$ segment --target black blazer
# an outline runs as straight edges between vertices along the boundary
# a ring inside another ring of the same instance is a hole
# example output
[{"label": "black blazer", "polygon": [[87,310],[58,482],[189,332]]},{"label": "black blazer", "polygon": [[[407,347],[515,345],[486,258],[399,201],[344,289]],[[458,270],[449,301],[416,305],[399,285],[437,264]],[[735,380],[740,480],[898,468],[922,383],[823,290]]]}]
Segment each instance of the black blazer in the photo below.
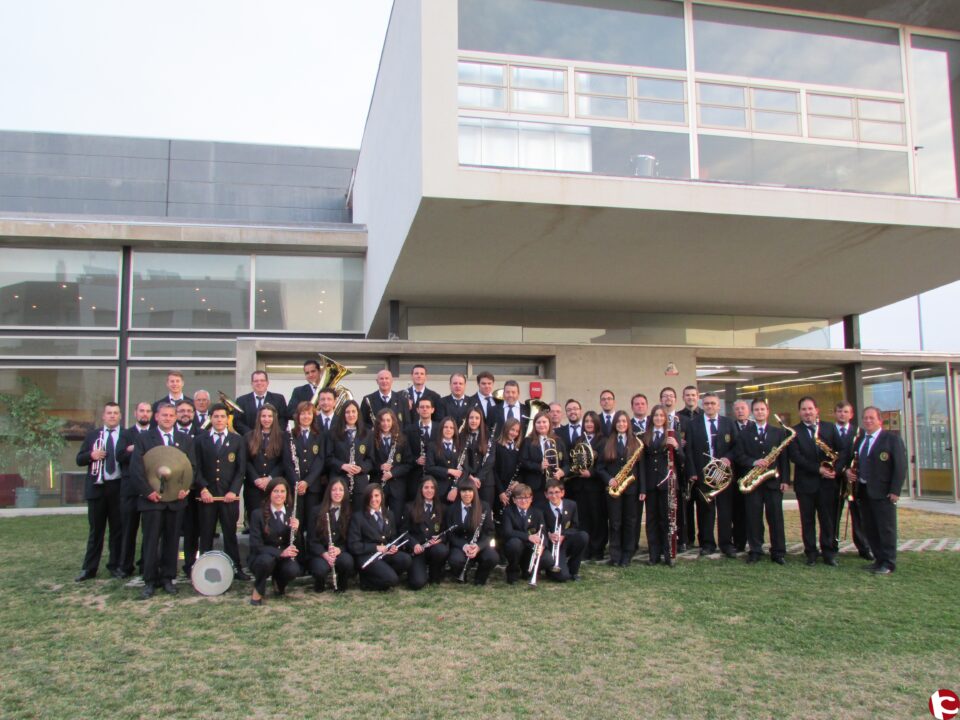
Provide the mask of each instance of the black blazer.
[{"label": "black blazer", "polygon": [[130,473],[130,463],[133,451],[137,439],[141,433],[136,424],[123,430],[117,450],[117,459],[121,467],[121,497],[137,497],[138,493],[131,480]]},{"label": "black blazer", "polygon": [[867,456],[862,455],[863,440],[859,441],[857,448],[858,458],[859,477],[867,480],[866,489],[868,497],[873,500],[883,499],[890,494],[900,497],[907,470],[907,459],[904,444],[900,436],[881,429],[872,443]]},{"label": "black blazer", "polygon": [[[522,481],[532,489],[535,495],[545,487],[545,475],[542,467],[543,457],[538,436],[531,436],[522,443],[519,454],[519,460]],[[569,459],[563,440],[558,438],[557,449],[558,467],[563,470],[565,479],[569,474]]]},{"label": "black blazer", "polygon": [[[606,486],[608,481],[604,481],[599,475],[598,468],[602,461],[603,450],[606,438],[599,433],[594,435],[590,443],[595,453],[595,458],[594,465],[588,478],[583,477],[578,474],[571,473],[566,482],[566,486],[568,491],[587,491],[591,492],[606,491]],[[582,435],[579,442],[583,443],[587,442],[586,436]]]},{"label": "black blazer", "polygon": [[[158,408],[161,403],[168,403],[175,406],[178,401],[172,400],[169,395],[168,395],[158,399],[152,403],[152,415],[156,414]],[[183,399],[188,401],[192,406],[193,404],[192,398],[184,394]],[[155,419],[152,420],[155,426]]]},{"label": "black blazer", "polygon": [[479,393],[469,396],[468,407],[478,407],[484,415],[487,427],[489,431],[493,430],[502,414],[499,409],[502,407],[502,401],[493,399],[494,404],[492,410],[492,414],[488,415],[486,403],[481,401]]},{"label": "black blazer", "polygon": [[377,551],[377,545],[386,545],[398,536],[397,525],[390,510],[382,506],[381,511],[384,521],[384,528],[381,533],[375,518],[367,511],[357,512],[352,515],[348,533],[348,550],[361,564]]},{"label": "black blazer", "polygon": [[[563,499],[561,503],[561,510],[560,527],[562,535],[568,535],[579,530],[579,523],[577,505],[575,501],[567,499]],[[556,524],[556,515],[553,504],[548,503],[543,511],[543,516],[546,527],[546,532],[554,532]]]},{"label": "black blazer", "polygon": [[248,449],[247,456],[246,479],[252,484],[255,479],[262,477],[269,477],[274,478],[285,477],[285,456],[289,455],[289,438],[286,432],[283,433],[280,456],[269,458],[265,455],[263,442],[258,453],[254,455],[249,452],[249,440],[254,431],[250,431],[242,438]]},{"label": "black blazer", "polygon": [[[598,454],[596,468],[598,476],[602,479],[604,487],[608,486],[610,481],[616,476],[628,461],[630,454],[629,445],[622,450],[617,446],[616,459],[611,462],[604,459],[604,454],[606,442],[606,437]],[[634,495],[640,493],[646,493],[646,485],[643,458],[643,452],[629,472],[635,476],[635,482],[624,491],[624,495]]]},{"label": "black blazer", "polygon": [[520,482],[519,464],[520,452],[517,448],[512,449],[500,444],[496,444],[493,473],[495,484],[496,494],[499,495],[505,492],[511,481],[516,480]]},{"label": "black blazer", "polygon": [[[650,438],[644,437],[645,448],[642,457],[644,471],[645,489],[649,492],[658,487],[661,482],[667,477],[669,466],[668,447],[665,442],[666,435],[658,447],[653,448],[652,432]],[[678,483],[678,494],[683,486],[682,480],[684,476],[685,460],[684,453],[677,448],[674,452],[674,470]],[[661,489],[666,491],[666,484]]]},{"label": "black blazer", "polygon": [[[319,524],[311,527],[308,533],[309,542],[308,546],[313,557],[319,556],[327,552],[329,545],[327,534],[327,523],[319,513],[316,520]],[[328,512],[330,529],[333,535],[333,544],[342,551],[347,552],[347,541],[348,527],[336,519],[335,511],[332,507]],[[345,497],[344,505],[348,504]]]},{"label": "black blazer", "polygon": [[210,432],[205,432],[195,439],[197,458],[197,472],[194,485],[201,489],[205,488],[215,496],[223,496],[227,491],[240,494],[247,466],[247,445],[243,438],[236,433],[227,433],[221,446],[217,448]]},{"label": "black blazer", "polygon": [[[152,448],[164,445],[164,440],[161,432],[157,426],[138,436],[130,462],[131,481],[137,492],[138,500],[137,504],[139,512],[170,509],[177,510],[184,508],[188,499],[169,502],[151,502],[147,498],[153,491],[147,480],[142,456]],[[174,429],[172,433],[174,445],[186,454],[189,460],[195,478],[197,469],[194,441],[188,434],[179,432]]]},{"label": "black blazer", "polygon": [[[745,473],[752,469],[754,461],[763,458],[786,439],[788,433],[783,428],[774,426],[767,422],[765,429],[765,437],[761,441],[758,427],[756,423],[751,422],[744,431],[739,432],[735,446],[736,466]],[[771,477],[763,485],[772,490],[778,490],[781,483],[789,483],[789,448],[779,454],[773,466],[778,472],[778,477]]]},{"label": "black blazer", "polygon": [[381,467],[384,463],[392,462],[391,479],[386,482],[390,483],[397,482],[403,484],[410,471],[413,460],[410,455],[410,446],[403,440],[405,436],[401,435],[397,444],[391,444],[389,453],[385,453],[382,444],[375,442],[373,434],[370,438],[370,458],[372,465],[370,473],[370,481],[383,484]]},{"label": "black blazer", "polygon": [[[448,470],[456,469],[462,452],[457,450],[455,443],[453,450],[449,451],[442,447],[438,450],[432,441],[427,450],[425,472],[436,480],[438,488],[438,495],[445,500],[450,489],[458,483],[448,474]],[[462,469],[465,477],[470,474],[470,466],[468,460],[469,451],[467,451]]]},{"label": "black blazer", "polygon": [[[407,441],[414,464],[419,457],[422,450],[425,452],[421,430],[418,417],[415,422],[406,428],[406,435]],[[432,443],[440,435],[440,423],[437,421],[431,421],[427,446]]]},{"label": "black blazer", "polygon": [[409,532],[411,539],[411,543],[404,547],[412,552],[413,546],[417,544],[422,545],[434,536],[440,533],[443,528],[443,514],[438,508],[437,498],[434,502],[430,516],[425,516],[421,522],[414,522],[412,516],[415,505],[422,501],[419,499],[406,505],[401,524],[401,531]]},{"label": "black blazer", "polygon": [[304,481],[308,484],[307,492],[318,496],[322,489],[321,477],[325,474],[327,454],[327,439],[325,434],[311,431],[308,440],[305,444],[298,428],[291,434],[293,445],[299,465],[300,474],[297,478],[296,467],[293,461],[293,452],[286,453],[288,461],[286,469],[286,475],[289,482]]},{"label": "black blazer", "polygon": [[[701,483],[703,479],[703,468],[711,461],[707,455],[710,450],[710,446],[703,414],[697,413],[694,420],[689,422],[686,452],[686,471],[689,479],[697,478]],[[731,462],[731,473],[735,455],[734,447],[736,439],[736,432],[733,421],[727,416],[717,416],[717,433],[713,456],[718,459],[725,458]]]},{"label": "black blazer", "polygon": [[[494,411],[494,422],[491,426],[488,421],[488,426],[492,428],[493,437],[498,438],[507,420],[508,406],[505,401],[497,405]],[[516,415],[515,419],[519,420],[521,425],[521,439],[525,436],[532,420],[530,416],[530,409],[528,401],[517,402],[515,410]]]},{"label": "black blazer", "polygon": [[[253,509],[250,515],[249,552],[251,565],[253,559],[261,554],[279,557],[284,549],[289,546],[290,536],[290,529],[287,522],[282,523],[271,513],[269,519],[265,525],[261,506]],[[288,522],[290,515],[288,508],[285,515]]]},{"label": "black blazer", "polygon": [[631,427],[630,431],[636,435],[638,433],[642,433],[646,432],[647,427],[652,427],[649,417],[643,418],[643,424],[635,417],[631,417],[630,421]]},{"label": "black blazer", "polygon": [[434,411],[432,418],[435,422],[443,418],[440,414],[440,408],[441,398],[440,394],[426,386],[419,399],[416,396],[416,392],[412,385],[405,389],[410,399],[413,404],[410,413],[410,425],[419,422],[419,417],[417,413],[417,404],[420,399],[425,397],[430,399],[433,403]]},{"label": "black blazer", "polygon": [[377,413],[388,406],[397,415],[401,429],[405,428],[410,422],[411,415],[416,416],[410,409],[410,400],[405,390],[393,390],[388,403],[384,403],[379,391],[365,395],[360,403],[360,410],[365,422],[372,428],[375,424],[371,418],[371,416],[375,419]]},{"label": "black blazer", "polygon": [[[820,463],[827,460],[826,456],[816,445],[806,425],[801,422],[793,427],[799,435],[789,447],[789,459],[793,466],[793,482],[795,493],[814,493],[819,489],[822,477],[819,472]],[[846,466],[847,453],[842,450],[839,435],[834,423],[820,423],[820,439],[839,454],[837,461],[834,465],[834,469]]]},{"label": "black blazer", "polygon": [[[237,433],[244,435],[255,427],[257,416],[256,399],[255,394],[251,392],[240,396],[235,401],[238,407],[242,410],[242,414],[234,414],[234,428]],[[286,428],[289,416],[286,400],[282,394],[267,391],[265,395],[265,402],[276,408],[281,428]]]},{"label": "black blazer", "polygon": [[544,523],[543,515],[540,510],[532,507],[528,510],[525,523],[521,518],[520,511],[516,505],[511,504],[503,510],[501,518],[501,535],[503,542],[516,538],[526,543],[529,536],[539,533]]},{"label": "black blazer", "polygon": [[440,408],[438,412],[439,421],[449,416],[454,419],[458,428],[463,421],[471,405],[471,397],[466,395],[461,400],[459,406],[451,394],[443,397],[440,402]]},{"label": "black blazer", "polygon": [[[76,457],[76,465],[86,468],[84,491],[85,500],[95,500],[103,495],[103,484],[96,484],[97,478],[92,475],[91,470],[93,461],[91,454],[95,443],[104,427],[103,424],[96,429],[88,432],[82,444]],[[122,491],[124,468],[120,461],[121,446],[126,437],[124,428],[117,427],[118,434],[114,452],[114,459],[117,465],[118,477],[108,482],[119,483]],[[106,463],[106,458],[101,462]]]},{"label": "black blazer", "polygon": [[600,409],[597,413],[600,422],[599,433],[606,437],[610,435],[612,431],[612,421],[617,412],[615,409],[610,416],[611,420],[608,424],[605,413]]},{"label": "black blazer", "polygon": [[[346,477],[341,466],[349,462],[351,445],[349,438],[339,439],[331,432],[329,436],[326,465],[328,474],[332,477]],[[373,467],[373,462],[370,455],[371,451],[370,435],[358,435],[354,439],[354,459],[356,464],[361,467],[362,472],[357,476],[358,479],[370,473]]]},{"label": "black blazer", "polygon": [[[846,433],[840,439],[840,444],[841,450],[846,458],[848,463],[852,459],[854,450],[854,439],[858,446],[862,437],[862,430],[858,428],[857,424],[851,421],[848,425]],[[834,424],[837,429],[838,437],[841,435],[838,427]],[[857,437],[857,432],[861,432],[861,436]]]},{"label": "black blazer", "polygon": [[294,417],[296,409],[300,402],[305,401],[311,401],[315,392],[312,386],[308,383],[296,387],[292,392],[290,399],[286,406],[284,414],[288,420]]},{"label": "black blazer", "polygon": [[[456,527],[447,536],[451,546],[461,549],[471,541],[476,530],[475,526],[471,524],[468,516],[466,525],[462,522],[463,506],[459,499],[447,507],[445,514],[444,528]],[[479,500],[479,497],[475,494],[474,502],[481,502],[481,512],[485,514],[477,542],[478,547],[482,550],[489,546],[494,536],[495,526],[493,515],[488,504]]]}]

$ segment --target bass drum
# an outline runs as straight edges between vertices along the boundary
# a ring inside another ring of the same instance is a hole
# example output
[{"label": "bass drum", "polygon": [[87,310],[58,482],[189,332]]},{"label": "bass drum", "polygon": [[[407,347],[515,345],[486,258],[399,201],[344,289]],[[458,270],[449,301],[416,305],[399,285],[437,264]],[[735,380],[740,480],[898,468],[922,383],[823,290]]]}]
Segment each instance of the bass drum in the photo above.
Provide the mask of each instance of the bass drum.
[{"label": "bass drum", "polygon": [[200,593],[207,596],[216,596],[225,593],[232,584],[235,572],[233,562],[225,552],[214,550],[203,554],[195,561],[191,574],[191,581],[194,588]]}]

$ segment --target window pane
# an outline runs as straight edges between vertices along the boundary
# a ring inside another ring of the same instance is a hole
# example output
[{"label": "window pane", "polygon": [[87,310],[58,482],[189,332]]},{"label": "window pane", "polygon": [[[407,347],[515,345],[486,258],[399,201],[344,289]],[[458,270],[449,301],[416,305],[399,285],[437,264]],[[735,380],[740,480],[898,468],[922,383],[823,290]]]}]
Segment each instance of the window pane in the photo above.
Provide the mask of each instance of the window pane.
[{"label": "window pane", "polygon": [[[198,390],[207,390],[215,403],[218,398],[218,392],[222,391],[231,399],[236,399],[236,373],[234,367],[224,367],[220,368],[196,369],[177,367],[184,375],[184,395],[191,397]],[[127,410],[127,418],[139,402],[152,402],[167,395],[166,381],[167,369],[132,368],[129,372],[129,384],[128,393],[130,406]]]},{"label": "window pane", "polygon": [[502,65],[467,62],[460,62],[458,65],[458,82],[463,83],[504,86],[504,73],[505,67]]},{"label": "window pane", "polygon": [[809,94],[807,97],[807,111],[812,114],[841,116],[846,117],[852,117],[854,113],[853,110],[853,99],[848,97]]},{"label": "window pane", "polygon": [[132,325],[139,328],[218,329],[249,329],[250,263],[247,255],[217,255],[134,252],[133,260]]},{"label": "window pane", "polygon": [[516,55],[591,61],[627,65],[677,69],[685,69],[685,48],[682,4],[666,0],[598,0],[589,7],[560,0],[459,0],[459,48]]},{"label": "window pane", "polygon": [[560,94],[529,91],[512,91],[511,109],[517,111],[539,113],[561,114],[564,110],[564,95]]},{"label": "window pane", "polygon": [[745,129],[747,125],[746,120],[746,111],[741,109],[704,106],[700,108],[700,122],[704,125],[738,128]]},{"label": "window pane", "polygon": [[862,99],[858,99],[858,109],[860,118],[865,119],[898,122],[903,122],[903,104],[896,102],[888,102]]},{"label": "window pane", "polygon": [[0,325],[21,326],[118,327],[117,315],[120,253],[116,252],[96,252],[79,250],[10,248],[0,248]]},{"label": "window pane", "polygon": [[458,145],[458,156],[460,164],[467,165],[480,165],[482,161],[481,157],[482,135],[482,124],[480,120],[468,118],[461,118],[459,122]]},{"label": "window pane", "polygon": [[781,113],[758,111],[754,111],[753,116],[754,123],[752,128],[759,132],[768,132],[794,134],[800,134],[799,115],[795,114]]},{"label": "window pane", "polygon": [[599,97],[583,96],[578,96],[577,101],[577,111],[578,115],[587,115],[594,116],[626,119],[628,116],[628,107],[626,99],[603,98]]},{"label": "window pane", "polygon": [[197,359],[225,359],[234,360],[236,356],[236,340],[214,340],[210,339],[194,340],[175,338],[166,339],[139,338],[130,340],[130,359],[186,358]]},{"label": "window pane", "polygon": [[846,139],[852,140],[855,138],[854,127],[854,121],[840,118],[836,118],[813,116],[809,116],[808,121],[809,133],[811,137]]},{"label": "window pane", "polygon": [[536,68],[513,67],[512,72],[512,78],[511,82],[514,87],[518,87],[531,89],[560,91],[564,90],[564,81],[565,75],[564,71]]},{"label": "window pane", "polygon": [[753,108],[768,110],[777,110],[793,112],[799,112],[799,93],[764,89],[752,89]]},{"label": "window pane", "polygon": [[55,358],[74,357],[118,358],[118,340],[114,338],[69,338],[19,337],[0,337],[0,356],[11,357]]},{"label": "window pane", "polygon": [[911,94],[914,144],[918,146],[915,156],[917,167],[917,189],[920,194],[947,197],[957,197],[960,144],[957,132],[957,110],[960,106],[960,41],[912,35],[910,53],[912,77]]},{"label": "window pane", "polygon": [[905,143],[904,130],[903,124],[866,121],[860,121],[860,139],[864,141],[873,142],[879,142],[893,144],[901,144]]},{"label": "window pane", "polygon": [[637,97],[666,100],[685,101],[685,96],[684,81],[636,77],[637,93]]},{"label": "window pane", "polygon": [[698,83],[697,85],[700,103],[737,106],[746,106],[745,93],[745,88],[737,86],[708,84],[704,83]]},{"label": "window pane", "polygon": [[905,152],[769,140],[700,135],[701,178],[709,180],[727,181],[756,184],[894,193],[909,193],[908,160]]},{"label": "window pane", "polygon": [[505,93],[502,89],[471,86],[464,86],[462,85],[458,87],[458,102],[461,107],[474,107],[490,109],[505,109]]},{"label": "window pane", "polygon": [[686,123],[685,105],[680,103],[666,103],[647,101],[637,101],[637,117],[638,121],[676,123]]},{"label": "window pane", "polygon": [[627,77],[614,75],[578,72],[576,75],[576,88],[578,93],[586,93],[621,96],[627,96]]},{"label": "window pane", "polygon": [[694,8],[694,30],[697,71],[859,88],[877,89],[897,92],[902,90],[898,31],[894,28],[879,27],[821,19],[709,6],[696,4]]},{"label": "window pane", "polygon": [[256,329],[320,332],[359,331],[362,324],[362,283],[363,261],[359,258],[313,257],[291,257],[258,255],[256,259],[255,324]]}]

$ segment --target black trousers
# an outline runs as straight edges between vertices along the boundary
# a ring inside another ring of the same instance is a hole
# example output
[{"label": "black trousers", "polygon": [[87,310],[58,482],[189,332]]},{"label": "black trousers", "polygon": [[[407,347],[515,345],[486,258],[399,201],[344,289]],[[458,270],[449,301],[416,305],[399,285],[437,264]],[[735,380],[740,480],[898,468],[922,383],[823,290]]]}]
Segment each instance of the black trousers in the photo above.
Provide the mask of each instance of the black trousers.
[{"label": "black trousers", "polygon": [[[746,505],[746,497],[740,490],[735,480],[732,484],[732,523],[733,543],[737,551],[742,551],[746,548],[747,538]],[[745,468],[743,472],[737,471],[735,478],[741,477],[749,470]],[[761,538],[763,532],[761,527]]]},{"label": "black trousers", "polygon": [[406,495],[407,491],[405,478],[395,478],[387,481],[384,488],[385,500],[387,505],[397,522],[402,517],[406,501]]},{"label": "black trousers", "polygon": [[[337,591],[345,591],[351,578],[355,571],[355,562],[353,556],[342,550],[335,560],[335,570],[337,577]],[[318,583],[324,584],[331,571],[329,563],[321,556],[310,557],[308,564],[308,571]]]},{"label": "black trousers", "polygon": [[[548,568],[547,577],[555,581],[564,582],[579,574],[583,553],[589,543],[589,538],[586,532],[578,530],[567,530],[564,539],[560,545],[559,556],[559,563],[553,562]],[[553,552],[553,544],[548,541],[548,546]],[[556,565],[560,566],[556,572],[552,568]]]},{"label": "black trousers", "polygon": [[635,524],[635,538],[633,543],[634,551],[640,548],[640,540],[642,532],[642,519],[644,511],[645,501],[643,502],[639,501],[639,497],[637,497],[637,514]]},{"label": "black trousers", "polygon": [[[138,496],[121,496],[121,550],[120,569],[126,574],[133,575],[134,569],[136,552],[140,526],[140,512],[138,508]],[[141,547],[141,554],[136,563],[137,574],[143,575],[143,553]]]},{"label": "black trousers", "polygon": [[668,494],[666,483],[661,486],[648,489],[646,499],[647,520],[646,531],[650,561],[658,562],[661,558],[669,560],[670,552]]},{"label": "black trousers", "polygon": [[163,503],[159,503],[159,508],[142,512],[144,573],[143,572],[144,584],[158,586],[165,581],[175,579],[177,572],[177,560],[179,548],[179,541],[183,510],[170,507]]},{"label": "black trousers", "polygon": [[200,543],[200,509],[196,494],[191,490],[186,499],[186,506],[183,512],[182,528],[184,559],[184,569],[188,577],[198,554]]},{"label": "black trousers", "polygon": [[[400,574],[409,571],[412,563],[410,555],[402,550],[392,555],[385,555],[364,569],[359,569],[361,587],[377,590],[387,590],[400,584]],[[355,557],[358,569],[365,562],[368,556]]]},{"label": "black trousers", "polygon": [[691,546],[694,544],[696,538],[695,513],[696,502],[695,497],[698,493],[696,488],[692,488],[690,500],[681,500],[678,516],[678,532],[681,542]]},{"label": "black trousers", "polygon": [[309,491],[299,499],[304,509],[300,527],[300,537],[304,538],[304,545],[306,549],[306,555],[303,557],[309,557],[309,541],[312,537],[316,527],[316,521],[319,509],[322,502],[323,494],[316,493]]},{"label": "black trousers", "polygon": [[205,553],[213,549],[213,540],[217,523],[220,524],[224,550],[234,563],[236,569],[240,570],[241,566],[237,536],[237,527],[239,519],[239,502],[228,503],[224,502],[213,502],[208,504],[204,503],[198,503],[199,523],[200,527],[199,548],[201,553]]},{"label": "black trousers", "polygon": [[895,570],[896,564],[897,536],[897,522],[896,507],[888,498],[876,499],[868,498],[864,484],[858,484],[858,503],[861,507],[861,515],[866,534],[877,564]]},{"label": "black trousers", "polygon": [[617,498],[607,495],[607,512],[609,524],[609,551],[610,559],[615,563],[628,563],[636,550],[636,530],[638,518],[637,514],[639,506],[638,494],[632,486],[628,492]]},{"label": "black trousers", "polygon": [[708,502],[704,497],[704,493],[710,493],[709,488],[701,483],[697,483],[693,491],[693,497],[696,508],[697,536],[697,542],[701,549],[713,552],[717,550],[714,528],[716,523],[717,508],[715,502]]},{"label": "black trousers", "polygon": [[739,492],[734,478],[726,489],[714,498],[713,503],[716,507],[717,544],[722,551],[727,552],[735,550],[735,545],[733,537],[733,516],[734,494]]},{"label": "black trousers", "polygon": [[774,489],[768,487],[764,484],[751,493],[743,495],[745,506],[747,538],[750,555],[756,557],[763,554],[764,529],[764,514],[770,531],[770,554],[772,558],[783,558],[786,553],[784,522],[782,506],[783,494],[778,488]]},{"label": "black trousers", "polygon": [[819,537],[820,551],[826,561],[832,559],[837,553],[837,546],[834,523],[836,512],[837,484],[835,480],[821,478],[819,489],[815,492],[798,494],[797,497],[800,514],[802,535],[805,555],[809,558],[815,558],[817,554],[817,522],[819,522]]},{"label": "black trousers", "polygon": [[861,506],[860,501],[849,502],[845,500],[841,501],[838,497],[837,505],[841,512],[840,516],[836,518],[836,527],[838,532],[840,532],[841,524],[845,522],[843,516],[844,507],[849,513],[849,520],[853,542],[860,555],[866,557],[871,551],[871,547],[863,525]]},{"label": "black trousers", "polygon": [[415,591],[424,587],[428,582],[439,583],[443,577],[443,570],[449,556],[450,548],[448,544],[441,542],[416,555],[410,552],[411,562],[407,577],[408,586]]},{"label": "black trousers", "polygon": [[[500,559],[497,550],[488,546],[482,549],[470,564],[470,568],[475,569],[474,584],[479,585],[485,585],[490,573]],[[459,578],[468,559],[462,549],[457,547],[450,547],[449,560],[450,569],[455,578]],[[464,580],[469,580],[469,570]]]},{"label": "black trousers", "polygon": [[261,596],[265,595],[267,579],[272,576],[277,585],[279,592],[283,592],[288,584],[299,576],[301,572],[301,567],[295,558],[284,558],[277,555],[262,552],[251,559],[250,564],[255,580],[254,588]]},{"label": "black trousers", "polygon": [[89,530],[87,545],[82,567],[83,572],[95,575],[98,570],[103,549],[105,532],[109,526],[108,556],[107,569],[111,572],[121,569],[122,539],[122,522],[120,488],[120,479],[103,482],[101,497],[87,501]]},{"label": "black trousers", "polygon": [[590,539],[586,557],[600,559],[603,555],[609,536],[607,510],[607,494],[605,489],[601,487],[581,490],[580,501],[578,506],[581,525],[588,534]]},{"label": "black trousers", "polygon": [[506,575],[508,582],[514,582],[521,577],[521,574],[526,571],[529,565],[530,559],[535,547],[532,543],[516,538],[510,538],[502,545],[502,549],[507,562]]},{"label": "black trousers", "polygon": [[479,492],[480,499],[484,502],[488,504],[491,508],[495,508],[497,500],[496,495],[496,489],[494,483],[491,481],[487,483],[482,483]]}]

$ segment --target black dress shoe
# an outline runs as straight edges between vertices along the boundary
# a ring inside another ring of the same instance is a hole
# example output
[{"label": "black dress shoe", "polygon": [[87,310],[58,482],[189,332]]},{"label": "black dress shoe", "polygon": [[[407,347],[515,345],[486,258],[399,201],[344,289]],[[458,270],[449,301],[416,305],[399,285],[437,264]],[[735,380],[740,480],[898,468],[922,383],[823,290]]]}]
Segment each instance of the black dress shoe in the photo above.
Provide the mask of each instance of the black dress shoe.
[{"label": "black dress shoe", "polygon": [[260,599],[256,599],[250,598],[249,602],[251,606],[262,606],[263,602],[262,598]]},{"label": "black dress shoe", "polygon": [[244,581],[248,581],[252,578],[242,570],[239,570],[235,575],[236,580]]},{"label": "black dress shoe", "polygon": [[824,559],[824,563],[829,566],[836,567],[840,566],[839,565],[838,560],[834,557],[830,557],[832,558],[826,558]]},{"label": "black dress shoe", "polygon": [[780,565],[785,565],[785,560],[783,557],[777,556],[771,558],[772,562],[776,563]]},{"label": "black dress shoe", "polygon": [[759,558],[757,555],[753,554],[749,554],[747,558],[746,559],[746,563],[749,564],[754,564],[758,562]]},{"label": "black dress shoe", "polygon": [[862,570],[873,572],[880,568],[882,566],[877,562],[875,561],[861,568],[864,569]]},{"label": "black dress shoe", "polygon": [[876,575],[889,575],[893,573],[893,569],[887,566],[881,566],[871,571]]},{"label": "black dress shoe", "polygon": [[606,565],[611,566],[618,566],[620,565],[619,561],[615,561],[614,559],[610,558],[605,563]]},{"label": "black dress shoe", "polygon": [[144,600],[152,598],[155,592],[155,587],[151,584],[146,584],[141,592],[140,599]]},{"label": "black dress shoe", "polygon": [[576,574],[571,576],[570,580],[574,582],[578,582],[582,579],[581,578],[579,574]]},{"label": "black dress shoe", "polygon": [[814,566],[816,563],[816,557],[810,557],[808,556],[806,560],[806,565],[809,566]]},{"label": "black dress shoe", "polygon": [[863,551],[859,553],[861,558],[870,561],[874,561],[875,559],[874,555],[868,549],[867,551]]},{"label": "black dress shoe", "polygon": [[675,559],[669,556],[665,558],[664,563],[667,566],[671,568],[675,567]]},{"label": "black dress shoe", "polygon": [[82,572],[75,577],[75,582],[82,582],[96,577],[97,574],[86,571],[80,571]]},{"label": "black dress shoe", "polygon": [[657,559],[649,559],[645,562],[647,566],[655,566],[659,564],[659,560]]},{"label": "black dress shoe", "polygon": [[725,556],[732,559],[737,557],[737,552],[733,549],[728,549],[723,551]]},{"label": "black dress shoe", "polygon": [[315,580],[314,584],[313,589],[315,593],[320,593],[324,592],[325,588],[325,581],[321,580]]},{"label": "black dress shoe", "polygon": [[178,594],[178,588],[173,584],[172,580],[167,579],[163,581],[162,588],[167,594],[174,595]]},{"label": "black dress shoe", "polygon": [[684,543],[679,543],[677,547],[677,551],[678,555],[679,553],[686,552],[688,546]]}]

